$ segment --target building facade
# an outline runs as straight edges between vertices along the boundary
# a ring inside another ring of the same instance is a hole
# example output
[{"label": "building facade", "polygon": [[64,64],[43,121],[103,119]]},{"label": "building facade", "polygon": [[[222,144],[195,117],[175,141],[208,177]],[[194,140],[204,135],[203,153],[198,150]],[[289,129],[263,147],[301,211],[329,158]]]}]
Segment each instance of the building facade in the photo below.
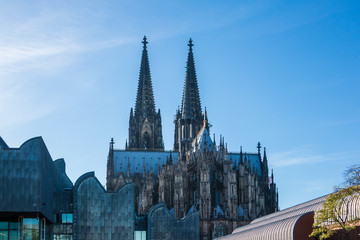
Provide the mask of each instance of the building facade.
[{"label": "building facade", "polygon": [[214,137],[210,137],[210,128],[206,109],[202,111],[198,84],[195,66],[192,40],[190,39],[181,109],[177,109],[174,124],[174,150],[165,152],[162,140],[162,134],[160,110],[156,114],[148,57],[146,36],[144,37],[143,48],[135,109],[135,114],[131,108],[129,124],[129,142],[126,142],[125,150],[114,149],[114,140],[110,142],[107,167],[107,190],[113,191],[130,182],[135,183],[135,208],[138,215],[146,214],[157,203],[164,203],[176,219],[180,219],[194,212],[199,211],[200,217],[200,239],[211,239],[231,233],[237,227],[248,224],[251,220],[278,211],[278,195],[272,172],[269,179],[268,161],[265,147],[262,154],[260,142],[257,146],[257,152],[253,153],[228,151],[227,145],[221,135],[218,144]]},{"label": "building facade", "polygon": [[28,140],[18,148],[10,148],[0,136],[0,240],[104,240],[113,239],[136,240],[199,239],[199,212],[195,212],[183,219],[179,220],[172,215],[164,204],[158,204],[153,206],[146,215],[137,215],[135,211],[135,183],[129,183],[120,187],[115,191],[106,191],[93,172],[85,173],[73,184],[67,176],[65,170],[65,161],[61,159],[53,161],[42,138],[38,137]]}]

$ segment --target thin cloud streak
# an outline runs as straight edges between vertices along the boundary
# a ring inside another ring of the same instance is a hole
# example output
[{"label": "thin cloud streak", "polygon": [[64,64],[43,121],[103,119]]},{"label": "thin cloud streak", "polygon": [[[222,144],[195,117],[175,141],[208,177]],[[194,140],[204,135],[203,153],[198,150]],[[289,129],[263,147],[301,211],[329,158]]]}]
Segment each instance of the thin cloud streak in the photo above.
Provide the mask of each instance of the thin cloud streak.
[{"label": "thin cloud streak", "polygon": [[351,159],[358,157],[360,157],[360,152],[343,152],[333,153],[322,155],[317,155],[312,152],[309,147],[300,147],[289,151],[271,154],[272,165],[276,167],[286,167],[300,165],[308,165],[315,164],[323,162],[337,161]]},{"label": "thin cloud streak", "polygon": [[[139,41],[139,36],[129,37],[128,31],[133,29],[134,22],[129,22],[125,26],[119,26],[118,34],[125,37],[120,37],[108,32],[98,32],[100,28],[107,23],[108,17],[106,13],[110,10],[106,8],[96,11],[87,9],[82,11],[73,7],[69,4],[64,3],[57,6],[51,6],[43,3],[35,8],[36,12],[28,16],[22,16],[22,22],[11,22],[6,26],[0,27],[0,55],[3,56],[0,60],[0,75],[7,75],[23,71],[28,69],[37,68],[37,62],[41,59],[50,59],[57,56],[65,56],[64,61],[72,59],[72,57],[66,58],[67,55],[80,54],[91,51],[99,51],[105,49],[117,47],[124,44]],[[252,17],[253,13],[263,10],[263,5],[253,4],[249,5],[240,5],[225,17],[221,22],[208,19],[207,15],[217,15],[224,11],[229,11],[228,7],[222,7],[222,9],[216,11],[209,9],[203,12],[200,12],[201,20],[198,24],[194,24],[194,21],[182,21],[181,24],[175,27],[169,24],[165,24],[156,16],[149,15],[150,22],[159,22],[159,28],[150,32],[145,25],[143,30],[139,29],[138,31],[154,35],[152,40],[162,39],[193,32],[203,31],[207,29],[217,28],[232,24],[242,18]],[[125,19],[129,14],[124,8],[120,16]],[[190,15],[196,16],[200,13],[194,10]],[[55,68],[59,68],[58,64],[50,67]],[[173,19],[171,17],[168,22],[172,23]],[[67,65],[66,62],[60,66]],[[138,34],[136,32],[129,35]],[[6,16],[6,12],[2,13]]]}]

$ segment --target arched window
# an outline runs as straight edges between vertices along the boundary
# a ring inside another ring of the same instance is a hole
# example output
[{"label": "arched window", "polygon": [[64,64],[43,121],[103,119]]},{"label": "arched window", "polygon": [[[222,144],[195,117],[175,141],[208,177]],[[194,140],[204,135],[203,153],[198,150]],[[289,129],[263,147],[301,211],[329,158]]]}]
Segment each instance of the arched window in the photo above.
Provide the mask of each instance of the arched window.
[{"label": "arched window", "polygon": [[150,137],[148,133],[149,132],[145,132],[143,138],[143,145],[144,149],[150,149]]},{"label": "arched window", "polygon": [[218,237],[220,237],[224,236],[224,228],[222,224],[221,223],[218,227]]}]

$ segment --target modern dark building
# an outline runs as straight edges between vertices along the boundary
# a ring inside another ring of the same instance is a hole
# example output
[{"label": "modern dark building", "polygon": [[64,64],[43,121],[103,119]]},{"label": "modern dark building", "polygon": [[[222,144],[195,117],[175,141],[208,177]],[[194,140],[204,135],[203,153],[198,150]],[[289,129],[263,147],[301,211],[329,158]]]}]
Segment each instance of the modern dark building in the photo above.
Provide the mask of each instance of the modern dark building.
[{"label": "modern dark building", "polygon": [[63,159],[53,161],[41,137],[37,137],[27,141],[18,148],[9,148],[3,139],[0,140],[0,229],[0,239],[49,239],[53,236],[57,239],[72,239],[67,237],[72,236],[72,225],[67,223],[73,223],[73,185],[65,173],[65,163]]},{"label": "modern dark building", "polygon": [[160,239],[199,239],[199,212],[195,212],[180,220],[175,219],[164,204],[159,204],[150,209],[147,215],[137,215],[135,211],[135,183],[129,183],[120,187],[115,191],[106,191],[92,172],[86,173],[79,178],[73,186],[65,171],[65,163],[63,159],[53,161],[42,138],[38,137],[29,140],[18,148],[10,148],[0,136],[0,240],[28,240],[32,239],[37,240],[53,239],[58,240],[73,240],[126,239],[131,240]]},{"label": "modern dark building", "polygon": [[238,227],[250,223],[253,219],[278,211],[278,194],[273,173],[269,176],[268,161],[265,147],[262,152],[260,143],[257,144],[257,151],[251,153],[242,151],[240,146],[240,152],[229,152],[223,136],[216,143],[215,136],[211,137],[207,111],[202,109],[196,72],[193,49],[194,44],[190,38],[186,65],[185,80],[181,105],[181,109],[176,110],[174,122],[174,147],[172,151],[164,151],[160,110],[155,111],[155,103],[149,64],[147,38],[143,38],[143,47],[135,106],[135,113],[130,109],[129,130],[129,138],[123,150],[114,148],[114,140],[110,142],[107,167],[107,191],[115,191],[122,186],[131,182],[135,184],[135,210],[138,215],[146,215],[153,206],[159,203],[164,203],[176,219],[181,219],[198,210],[200,214],[200,239],[211,239],[229,234]]}]

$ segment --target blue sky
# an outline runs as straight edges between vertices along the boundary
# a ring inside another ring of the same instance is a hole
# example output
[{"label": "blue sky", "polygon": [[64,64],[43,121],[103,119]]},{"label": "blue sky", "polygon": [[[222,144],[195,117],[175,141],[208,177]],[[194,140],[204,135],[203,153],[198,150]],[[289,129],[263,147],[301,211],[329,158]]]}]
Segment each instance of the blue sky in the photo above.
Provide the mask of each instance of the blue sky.
[{"label": "blue sky", "polygon": [[360,96],[360,1],[277,1],[10,1],[1,3],[0,15],[0,134],[11,147],[17,147],[30,138],[37,136],[43,137],[53,159],[65,158],[68,174],[73,182],[83,173],[94,170],[101,183],[105,184],[106,162],[109,140],[114,136],[116,148],[123,148],[127,137],[130,108],[134,107],[141,55],[143,35],[147,36],[150,63],[156,106],[161,109],[165,147],[170,150],[173,146],[174,114],[181,101],[189,37],[194,40],[194,52],[202,106],[207,108],[209,120],[213,126],[211,132],[225,137],[229,150],[255,152],[258,140],[267,148],[270,169],[274,169],[275,179],[279,189],[280,205],[282,209],[331,192],[334,186],[342,182],[342,174],[346,167],[360,162]]}]

